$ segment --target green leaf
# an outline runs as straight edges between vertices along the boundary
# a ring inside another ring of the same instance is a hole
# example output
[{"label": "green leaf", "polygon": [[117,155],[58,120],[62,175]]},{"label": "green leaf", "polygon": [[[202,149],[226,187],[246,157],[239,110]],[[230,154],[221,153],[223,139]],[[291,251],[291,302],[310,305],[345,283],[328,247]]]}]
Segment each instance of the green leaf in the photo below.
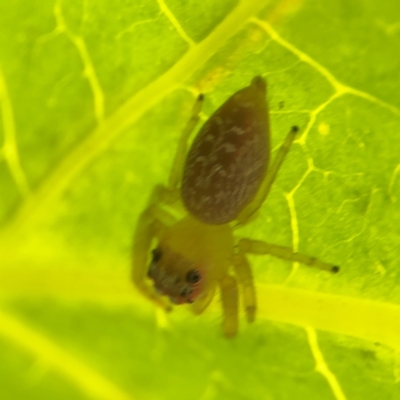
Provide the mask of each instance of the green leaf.
[{"label": "green leaf", "polygon": [[[0,349],[0,397],[6,399],[337,399],[399,399],[400,295],[399,287],[400,195],[400,93],[398,86],[400,63],[400,6],[394,1],[243,1],[77,1],[17,0],[0,4]],[[269,196],[255,221],[237,234],[287,246],[341,266],[340,274],[332,275],[265,256],[251,257],[259,300],[258,320],[249,326],[241,315],[241,331],[234,340],[222,337],[219,299],[198,318],[181,306],[166,316],[135,291],[130,282],[130,258],[133,230],[154,185],[166,182],[176,145],[197,93],[206,93],[203,117],[207,118],[231,93],[247,85],[258,73],[267,79],[274,153],[293,124],[301,127],[300,136],[292,147]]]}]

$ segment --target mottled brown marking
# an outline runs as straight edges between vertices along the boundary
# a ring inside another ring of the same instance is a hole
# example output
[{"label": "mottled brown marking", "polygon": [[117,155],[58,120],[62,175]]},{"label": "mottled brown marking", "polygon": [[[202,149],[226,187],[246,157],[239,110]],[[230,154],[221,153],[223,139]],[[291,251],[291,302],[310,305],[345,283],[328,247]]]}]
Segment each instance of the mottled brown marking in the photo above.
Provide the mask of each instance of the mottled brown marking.
[{"label": "mottled brown marking", "polygon": [[266,88],[265,81],[260,77],[255,77],[249,86],[240,90],[231,96],[209,119],[200,130],[188,153],[184,169],[181,189],[183,202],[190,213],[200,220],[209,224],[223,224],[234,220],[247,204],[253,199],[259,188],[267,171],[269,156],[269,126],[268,111],[266,101]]}]

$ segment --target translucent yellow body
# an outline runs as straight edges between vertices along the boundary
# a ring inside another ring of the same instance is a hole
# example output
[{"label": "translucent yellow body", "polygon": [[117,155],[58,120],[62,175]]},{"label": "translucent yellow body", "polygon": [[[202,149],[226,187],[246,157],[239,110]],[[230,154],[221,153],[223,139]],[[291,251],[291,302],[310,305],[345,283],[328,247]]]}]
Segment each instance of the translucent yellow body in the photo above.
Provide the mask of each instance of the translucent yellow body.
[{"label": "translucent yellow body", "polygon": [[[173,164],[168,186],[157,186],[154,190],[147,209],[140,215],[134,239],[133,258],[133,282],[143,295],[168,311],[173,304],[189,303],[196,314],[203,312],[215,294],[219,289],[223,311],[223,330],[226,336],[234,336],[238,329],[238,294],[241,290],[248,322],[254,321],[256,309],[256,295],[250,266],[246,258],[246,253],[269,254],[332,272],[338,272],[339,268],[309,256],[295,252],[290,248],[248,239],[234,240],[234,229],[247,223],[264,202],[281,165],[297,132],[297,127],[292,128],[270,166],[269,163],[269,128],[265,81],[260,77],[255,77],[250,85],[232,95],[210,118],[200,130],[191,147],[187,151],[187,142],[197,123],[203,97],[199,96],[188,124],[182,135]],[[165,205],[185,211],[187,215],[179,221],[164,209]]]}]

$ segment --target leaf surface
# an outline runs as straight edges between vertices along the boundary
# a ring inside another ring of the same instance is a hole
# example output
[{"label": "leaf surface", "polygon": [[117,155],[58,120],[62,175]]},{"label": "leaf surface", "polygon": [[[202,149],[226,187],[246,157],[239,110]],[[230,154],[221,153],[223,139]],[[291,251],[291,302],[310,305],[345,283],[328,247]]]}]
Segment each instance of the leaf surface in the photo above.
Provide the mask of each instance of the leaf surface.
[{"label": "leaf surface", "polygon": [[[400,94],[398,87],[400,64],[400,6],[394,1],[242,1],[74,1],[18,0],[0,6],[0,361],[0,397],[6,399],[272,399],[400,399],[400,293],[399,289],[400,195]],[[242,315],[240,335],[231,341],[220,334],[220,305],[218,299],[201,317],[193,317],[183,306],[166,316],[138,295],[130,284],[130,252],[134,227],[154,185],[166,182],[177,142],[199,91],[207,95],[202,116],[205,120],[223,101],[259,74],[267,78],[274,154],[292,125],[302,128],[258,217],[238,235],[289,246],[341,266],[341,273],[335,276],[269,257],[251,257],[258,292],[259,310],[257,322],[247,326]]]}]

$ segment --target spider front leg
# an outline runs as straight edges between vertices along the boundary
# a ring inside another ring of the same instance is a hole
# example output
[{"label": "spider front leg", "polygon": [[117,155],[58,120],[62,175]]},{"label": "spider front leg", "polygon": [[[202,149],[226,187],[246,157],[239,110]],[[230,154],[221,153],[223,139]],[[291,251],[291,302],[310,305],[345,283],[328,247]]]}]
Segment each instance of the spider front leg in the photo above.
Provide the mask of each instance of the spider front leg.
[{"label": "spider front leg", "polygon": [[338,273],[341,267],[324,262],[314,257],[304,254],[296,252],[290,247],[281,246],[261,241],[246,239],[241,239],[239,243],[239,249],[244,253],[256,254],[263,255],[268,254],[288,261],[297,262],[315,268],[333,273]]},{"label": "spider front leg", "polygon": [[178,188],[182,177],[183,168],[187,151],[189,137],[194,130],[199,120],[199,114],[201,110],[204,98],[204,94],[200,94],[197,98],[192,110],[191,116],[181,135],[175,155],[173,162],[169,179],[169,188],[174,189]]},{"label": "spider front leg", "polygon": [[166,310],[170,310],[171,306],[167,300],[159,295],[149,283],[147,277],[149,267],[148,260],[153,239],[160,238],[168,227],[176,222],[174,218],[168,213],[160,208],[159,204],[172,202],[174,196],[170,190],[162,186],[156,186],[154,189],[150,198],[149,206],[143,211],[139,217],[134,237],[132,279],[134,284],[143,295],[159,306]]},{"label": "spider front leg", "polygon": [[172,226],[176,221],[172,216],[160,207],[161,204],[174,205],[179,199],[179,183],[181,178],[187,147],[187,142],[199,119],[199,115],[203,99],[203,95],[199,95],[193,108],[191,116],[181,136],[173,162],[169,178],[168,187],[159,185],[155,187],[150,198],[149,205],[141,214],[138,221],[134,237],[132,278],[135,285],[142,294],[158,305],[167,310],[171,309],[170,303],[164,298],[159,295],[149,283],[147,277],[149,268],[148,263],[149,256],[153,239],[162,237],[168,227]]}]

